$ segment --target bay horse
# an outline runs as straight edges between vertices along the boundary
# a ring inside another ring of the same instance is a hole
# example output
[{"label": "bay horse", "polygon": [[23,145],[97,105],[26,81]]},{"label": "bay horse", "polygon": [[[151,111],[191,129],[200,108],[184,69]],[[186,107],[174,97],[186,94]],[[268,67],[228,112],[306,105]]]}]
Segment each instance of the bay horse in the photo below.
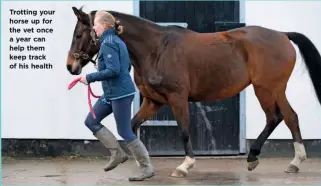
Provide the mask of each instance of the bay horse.
[{"label": "bay horse", "polygon": [[[282,32],[258,26],[248,26],[222,32],[208,33],[200,33],[177,26],[162,26],[142,18],[114,11],[108,11],[117,19],[124,28],[124,32],[119,36],[126,44],[128,48],[132,65],[134,69],[134,80],[143,98],[142,106],[132,119],[132,125],[134,132],[144,122],[156,114],[159,109],[168,104],[172,109],[181,132],[181,138],[185,152],[185,161],[173,171],[172,176],[177,177],[183,177],[187,175],[189,169],[193,168],[196,162],[190,139],[188,102],[213,101],[229,98],[236,95],[252,83],[255,93],[266,116],[266,125],[250,149],[247,159],[249,172],[255,169],[259,163],[258,156],[264,143],[281,121],[284,120],[292,134],[294,142],[295,156],[284,172],[291,173],[298,172],[300,163],[307,158],[301,135],[297,114],[292,108],[286,97],[286,92],[287,83],[294,68],[296,60],[296,51],[290,41],[294,42],[298,47],[305,62],[318,99],[321,105],[321,57],[316,47],[305,35],[295,32]],[[99,50],[96,37],[92,30],[95,11],[88,13],[83,12],[81,8],[72,7],[77,20],[72,39],[72,43],[67,59],[67,68],[70,74],[79,76],[82,68],[90,62],[96,63],[92,58]]]}]

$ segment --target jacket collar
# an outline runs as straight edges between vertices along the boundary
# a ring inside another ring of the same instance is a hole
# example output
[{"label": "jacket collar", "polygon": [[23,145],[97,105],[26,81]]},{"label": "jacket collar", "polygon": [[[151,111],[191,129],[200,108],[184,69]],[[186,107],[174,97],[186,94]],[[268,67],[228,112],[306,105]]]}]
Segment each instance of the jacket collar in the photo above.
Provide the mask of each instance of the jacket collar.
[{"label": "jacket collar", "polygon": [[114,28],[108,28],[110,29],[106,29],[99,38],[99,40],[101,43],[104,39],[105,38],[109,35],[115,35],[115,33],[116,33]]}]

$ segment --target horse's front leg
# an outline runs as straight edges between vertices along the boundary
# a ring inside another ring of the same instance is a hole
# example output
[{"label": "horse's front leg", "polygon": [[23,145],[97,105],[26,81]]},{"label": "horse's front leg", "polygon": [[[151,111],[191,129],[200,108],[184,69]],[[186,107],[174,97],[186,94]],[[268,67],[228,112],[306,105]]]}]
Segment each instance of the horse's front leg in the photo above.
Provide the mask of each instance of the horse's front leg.
[{"label": "horse's front leg", "polygon": [[137,136],[137,130],[141,125],[142,123],[150,118],[156,114],[159,109],[163,107],[163,104],[157,103],[156,102],[144,97],[143,96],[143,101],[141,106],[139,110],[132,119],[131,121],[131,125],[134,132]]},{"label": "horse's front leg", "polygon": [[187,98],[181,96],[183,95],[175,94],[170,96],[169,97],[169,101],[176,119],[178,126],[181,130],[181,139],[183,143],[185,152],[185,159],[183,163],[177,167],[176,167],[175,171],[171,174],[171,176],[176,177],[183,177],[187,176],[188,172],[188,170],[194,167],[196,162],[193,151],[190,137],[189,128],[189,114],[188,103]]}]

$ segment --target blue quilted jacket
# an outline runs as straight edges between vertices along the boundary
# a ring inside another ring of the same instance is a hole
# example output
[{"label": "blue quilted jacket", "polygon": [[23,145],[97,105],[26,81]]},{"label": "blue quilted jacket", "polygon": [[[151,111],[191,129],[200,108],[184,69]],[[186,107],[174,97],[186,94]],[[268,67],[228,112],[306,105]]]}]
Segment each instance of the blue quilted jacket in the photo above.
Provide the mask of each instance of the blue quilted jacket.
[{"label": "blue quilted jacket", "polygon": [[99,38],[99,42],[101,43],[100,49],[98,55],[98,72],[87,74],[86,78],[89,84],[96,81],[101,81],[105,99],[110,100],[122,98],[128,96],[135,94],[135,86],[133,82],[129,73],[131,68],[130,60],[129,55],[127,48],[125,44],[116,34],[115,29],[106,29],[103,33]]}]

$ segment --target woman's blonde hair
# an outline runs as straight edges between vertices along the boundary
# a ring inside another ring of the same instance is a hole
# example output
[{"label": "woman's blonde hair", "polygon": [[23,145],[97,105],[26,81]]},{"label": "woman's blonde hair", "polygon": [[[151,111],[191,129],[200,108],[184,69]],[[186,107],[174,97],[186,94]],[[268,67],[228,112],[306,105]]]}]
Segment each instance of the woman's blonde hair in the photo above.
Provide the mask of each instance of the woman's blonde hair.
[{"label": "woman's blonde hair", "polygon": [[95,17],[98,17],[98,22],[102,24],[105,24],[110,27],[114,27],[117,31],[118,34],[121,34],[123,31],[123,26],[120,25],[118,20],[117,22],[113,15],[106,11],[102,11],[102,10],[96,12]]}]

